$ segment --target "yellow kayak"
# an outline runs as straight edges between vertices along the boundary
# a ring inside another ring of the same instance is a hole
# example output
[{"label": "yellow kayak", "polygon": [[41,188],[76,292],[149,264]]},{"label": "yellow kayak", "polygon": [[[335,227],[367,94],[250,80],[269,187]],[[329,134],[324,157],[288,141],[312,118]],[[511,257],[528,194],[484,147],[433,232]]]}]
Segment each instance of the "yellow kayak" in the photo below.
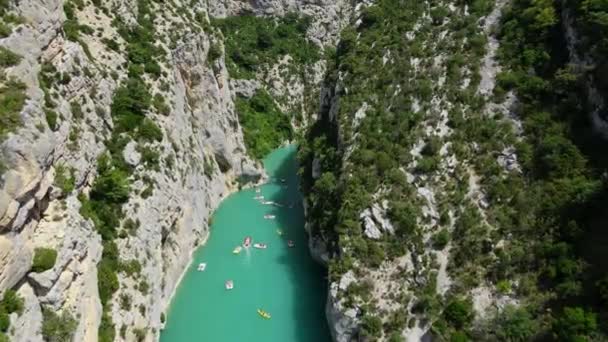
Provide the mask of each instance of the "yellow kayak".
[{"label": "yellow kayak", "polygon": [[263,310],[259,309],[257,309],[258,314],[262,317],[266,319],[270,319],[271,317],[271,315],[267,312]]}]

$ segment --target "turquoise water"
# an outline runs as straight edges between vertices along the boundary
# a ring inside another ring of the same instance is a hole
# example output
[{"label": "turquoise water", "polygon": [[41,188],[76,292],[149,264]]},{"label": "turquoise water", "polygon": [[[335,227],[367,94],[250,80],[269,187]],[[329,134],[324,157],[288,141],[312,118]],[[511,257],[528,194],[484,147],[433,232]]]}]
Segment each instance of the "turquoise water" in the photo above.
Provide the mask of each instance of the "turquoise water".
[{"label": "turquoise water", "polygon": [[[273,151],[264,161],[265,168],[274,181],[261,187],[261,195],[267,200],[287,205],[283,207],[262,204],[253,198],[257,195],[254,189],[240,191],[224,200],[214,215],[209,241],[195,252],[193,262],[179,286],[168,311],[166,328],[161,334],[160,342],[223,341],[317,342],[330,341],[324,310],[326,295],[325,271],[311,259],[307,246],[307,236],[304,230],[304,214],[298,189],[297,166],[295,158],[296,146],[290,146]],[[251,236],[253,241],[267,244],[268,248],[264,250],[249,248],[236,255],[231,252],[247,236]],[[266,320],[258,315],[257,308],[270,312],[273,318]],[[234,281],[234,290],[225,290],[224,282],[229,279]],[[204,272],[196,271],[200,262],[208,263]],[[262,217],[267,214],[276,215],[276,220],[267,220]],[[287,240],[295,241],[294,249],[287,246]],[[283,237],[277,233],[277,229],[283,230]],[[294,203],[293,208],[287,207],[288,203]],[[280,182],[281,177],[285,179],[285,184]]]}]

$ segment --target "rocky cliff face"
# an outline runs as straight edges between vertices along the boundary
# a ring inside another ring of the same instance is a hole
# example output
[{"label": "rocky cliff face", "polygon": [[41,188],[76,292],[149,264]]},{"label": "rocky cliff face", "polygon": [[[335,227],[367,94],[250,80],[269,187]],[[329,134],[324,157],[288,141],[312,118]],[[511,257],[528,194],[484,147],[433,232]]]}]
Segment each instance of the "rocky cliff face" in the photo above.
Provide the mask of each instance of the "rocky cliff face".
[{"label": "rocky cliff face", "polygon": [[[23,23],[16,25],[9,36],[0,41],[0,45],[23,57],[19,64],[6,70],[7,75],[25,82],[27,100],[19,115],[24,124],[2,140],[2,154],[6,170],[2,176],[0,198],[0,292],[14,288],[25,299],[25,311],[20,315],[12,314],[9,335],[12,341],[41,341],[42,307],[56,311],[68,311],[79,320],[73,341],[96,341],[102,312],[98,291],[97,267],[102,255],[102,242],[92,222],[80,214],[79,194],[88,192],[97,174],[97,158],[104,153],[115,124],[110,116],[113,92],[127,78],[125,42],[111,23],[116,12],[125,22],[133,21],[137,10],[136,2],[113,2],[114,11],[102,11],[92,3],[83,3],[76,13],[78,22],[92,28],[94,33],[81,35],[77,42],[66,39],[66,19],[63,1],[26,2],[13,5],[10,10],[23,18]],[[113,297],[112,316],[117,331],[116,340],[134,340],[134,330],[144,330],[146,340],[156,339],[162,325],[161,318],[179,278],[189,261],[191,251],[207,238],[210,215],[224,197],[237,187],[237,179],[258,180],[262,174],[260,165],[248,159],[233,101],[235,94],[222,58],[212,61],[206,58],[214,37],[212,32],[202,30],[186,17],[205,7],[201,5],[180,16],[171,12],[171,5],[158,11],[156,44],[163,50],[162,77],[146,80],[152,94],[161,94],[167,106],[164,114],[153,108],[145,115],[157,123],[163,138],[151,144],[142,144],[133,140],[120,152],[135,171],[128,202],[122,207],[127,217],[137,224],[134,231],[116,240],[121,260],[137,262],[141,267],[136,277],[123,272],[119,273],[120,287]],[[39,273],[30,271],[35,248],[52,248],[58,252],[54,267]],[[45,118],[45,92],[52,97],[58,117],[52,128]],[[58,169],[72,177],[73,186],[66,192],[58,183]],[[49,69],[55,69],[53,85],[42,85],[39,75]],[[150,168],[145,155],[151,149],[155,150],[157,166]],[[118,305],[120,298],[128,298],[129,306]],[[109,48],[107,41],[114,41],[118,48]]]},{"label": "rocky cliff face", "polygon": [[[310,15],[313,20],[308,37],[319,45],[331,46],[336,43],[341,28],[348,22],[351,6],[347,1],[215,1],[158,3],[142,1],[119,0],[108,3],[52,0],[43,2],[23,1],[10,4],[6,11],[19,20],[4,19],[12,28],[0,45],[21,57],[17,63],[5,67],[6,76],[24,83],[25,102],[18,112],[19,124],[2,136],[2,176],[0,195],[0,294],[12,288],[24,299],[24,312],[11,314],[10,341],[42,341],[43,310],[68,313],[76,319],[73,341],[96,341],[105,314],[112,319],[116,341],[156,340],[163,325],[163,314],[194,248],[207,240],[210,214],[223,198],[243,182],[260,180],[263,176],[262,166],[248,158],[234,104],[236,96],[252,96],[258,87],[267,87],[274,95],[284,95],[288,100],[279,104],[285,109],[301,106],[303,86],[276,70],[256,80],[247,81],[230,79],[222,53],[214,55],[215,51],[223,49],[221,33],[209,26],[209,16],[222,17],[248,11],[263,15],[282,15],[294,11]],[[114,239],[121,266],[118,272],[118,286],[111,296],[111,306],[101,306],[98,268],[109,249],[108,239],[100,237],[98,224],[81,210],[100,176],[98,160],[104,155],[121,161],[131,173],[128,199],[123,203],[118,238]],[[152,100],[144,115],[159,128],[160,136],[150,141],[120,132],[115,97],[118,89],[129,83],[132,77],[130,67],[143,54],[126,32],[148,19],[153,21],[155,58],[141,77]],[[56,250],[56,258],[51,268],[31,270],[39,248]],[[326,66],[323,61],[316,68],[313,84],[320,83]],[[142,6],[152,9],[148,15]]]}]

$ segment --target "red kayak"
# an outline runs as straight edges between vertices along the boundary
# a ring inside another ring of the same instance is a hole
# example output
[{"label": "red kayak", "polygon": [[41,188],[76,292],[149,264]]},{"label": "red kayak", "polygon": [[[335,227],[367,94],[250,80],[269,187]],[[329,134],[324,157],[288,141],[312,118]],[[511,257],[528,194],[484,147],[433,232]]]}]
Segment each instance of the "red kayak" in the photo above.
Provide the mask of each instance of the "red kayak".
[{"label": "red kayak", "polygon": [[250,247],[251,243],[252,240],[250,236],[248,236],[244,239],[243,246],[243,247],[247,248]]}]

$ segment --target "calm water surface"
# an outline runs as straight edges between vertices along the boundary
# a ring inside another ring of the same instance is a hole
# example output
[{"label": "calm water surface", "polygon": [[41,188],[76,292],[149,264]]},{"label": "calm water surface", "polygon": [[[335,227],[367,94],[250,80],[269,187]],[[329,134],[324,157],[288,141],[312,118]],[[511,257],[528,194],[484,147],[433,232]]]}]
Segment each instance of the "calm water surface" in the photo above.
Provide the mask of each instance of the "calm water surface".
[{"label": "calm water surface", "polygon": [[[273,151],[264,161],[265,168],[274,181],[261,187],[261,193],[256,193],[254,189],[241,191],[227,198],[214,214],[210,237],[206,244],[195,252],[193,262],[179,286],[168,313],[166,327],[161,335],[160,342],[223,341],[319,342],[330,341],[324,310],[326,295],[325,271],[311,259],[307,246],[307,238],[304,228],[304,214],[298,189],[297,166],[295,158],[296,146],[290,146]],[[231,252],[247,236],[251,236],[254,242],[268,244],[267,250],[249,248],[236,255]],[[266,320],[258,315],[257,308],[270,312],[273,318]],[[265,201],[272,201],[280,205],[263,204],[253,198],[258,195],[263,195]],[[225,280],[233,280],[235,289],[227,291],[224,286]],[[202,262],[208,263],[204,272],[197,271],[197,265]],[[276,215],[276,220],[263,219],[266,214]],[[289,239],[295,242],[294,249],[286,246]],[[281,237],[277,232],[278,228],[284,233]]]}]

